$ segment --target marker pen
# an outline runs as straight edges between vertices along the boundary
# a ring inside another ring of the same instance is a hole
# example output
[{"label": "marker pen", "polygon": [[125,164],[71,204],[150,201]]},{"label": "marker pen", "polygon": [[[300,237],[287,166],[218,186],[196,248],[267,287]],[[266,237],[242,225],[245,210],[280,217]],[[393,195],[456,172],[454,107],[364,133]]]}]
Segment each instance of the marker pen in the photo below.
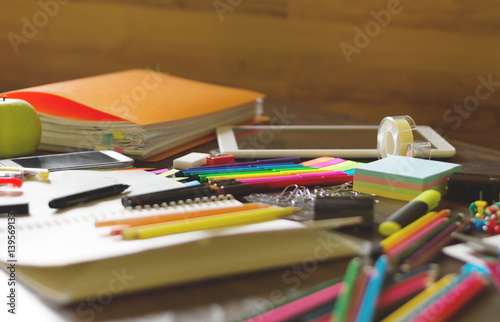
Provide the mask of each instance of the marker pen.
[{"label": "marker pen", "polygon": [[[248,182],[244,182],[251,186],[255,190],[269,190],[287,187],[287,186],[295,184],[301,186],[322,186],[335,185],[345,183],[353,180],[353,176],[343,174],[345,175],[321,176],[307,176],[303,175],[287,176],[286,180],[282,177],[278,180],[267,180]],[[251,180],[250,178],[245,180]]]},{"label": "marker pen", "polygon": [[32,168],[12,167],[0,167],[0,171],[4,172],[4,171],[8,172],[6,171],[22,172],[23,176],[36,176],[40,178],[41,179],[47,179],[49,176],[49,171],[48,169],[38,168]]},{"label": "marker pen", "polygon": [[403,227],[409,224],[437,206],[437,205],[440,200],[441,196],[440,192],[433,190],[426,190],[390,216],[379,226],[379,233],[384,236],[388,236],[394,233]]}]

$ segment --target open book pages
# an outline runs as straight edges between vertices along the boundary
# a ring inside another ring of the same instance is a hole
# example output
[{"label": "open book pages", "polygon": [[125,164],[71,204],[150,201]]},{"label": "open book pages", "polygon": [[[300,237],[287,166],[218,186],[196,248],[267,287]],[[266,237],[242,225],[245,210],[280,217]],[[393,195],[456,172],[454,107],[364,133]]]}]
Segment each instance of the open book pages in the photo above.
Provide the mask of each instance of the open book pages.
[{"label": "open book pages", "polygon": [[226,110],[203,115],[187,119],[141,126],[127,121],[82,121],[70,119],[64,119],[41,113],[40,117],[43,129],[41,141],[39,149],[45,150],[66,152],[70,149],[75,150],[85,149],[90,150],[103,145],[105,135],[111,135],[116,131],[120,132],[120,137],[112,139],[112,148],[118,148],[121,152],[135,159],[146,159],[208,135],[213,134],[216,127],[222,125],[240,124],[256,118],[262,108],[260,102],[255,102],[249,105],[239,106]]}]

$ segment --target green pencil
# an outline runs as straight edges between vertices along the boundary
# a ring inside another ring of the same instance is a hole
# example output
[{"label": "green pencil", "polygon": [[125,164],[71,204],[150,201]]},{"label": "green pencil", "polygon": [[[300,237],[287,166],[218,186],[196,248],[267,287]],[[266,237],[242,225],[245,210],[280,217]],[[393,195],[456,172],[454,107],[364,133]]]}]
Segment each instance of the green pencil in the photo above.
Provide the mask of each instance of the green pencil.
[{"label": "green pencil", "polygon": [[342,290],[335,304],[333,312],[332,311],[335,322],[342,322],[346,320],[348,310],[349,306],[355,286],[358,274],[360,270],[361,264],[361,260],[359,257],[355,257],[349,262],[343,282]]}]

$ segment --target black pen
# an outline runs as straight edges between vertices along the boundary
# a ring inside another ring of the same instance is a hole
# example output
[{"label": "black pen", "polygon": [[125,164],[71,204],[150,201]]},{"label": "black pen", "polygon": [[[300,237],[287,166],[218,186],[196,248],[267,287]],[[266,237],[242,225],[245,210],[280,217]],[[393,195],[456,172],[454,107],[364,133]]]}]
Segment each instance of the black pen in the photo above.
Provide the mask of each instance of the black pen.
[{"label": "black pen", "polygon": [[129,185],[121,184],[112,185],[96,189],[74,194],[59,198],[54,199],[49,202],[49,208],[64,208],[88,202],[101,199],[108,197],[117,195],[121,193],[129,187]]}]

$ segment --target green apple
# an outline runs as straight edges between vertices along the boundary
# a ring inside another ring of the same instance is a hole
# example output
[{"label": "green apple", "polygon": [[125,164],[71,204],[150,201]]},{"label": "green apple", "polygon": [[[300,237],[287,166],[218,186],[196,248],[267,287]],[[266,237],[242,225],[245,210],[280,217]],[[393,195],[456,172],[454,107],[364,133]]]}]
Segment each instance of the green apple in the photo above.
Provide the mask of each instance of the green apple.
[{"label": "green apple", "polygon": [[0,159],[2,159],[31,154],[36,150],[40,142],[41,136],[41,125],[39,117],[36,111],[31,104],[23,100],[17,99],[9,99],[4,95],[0,100]]}]

